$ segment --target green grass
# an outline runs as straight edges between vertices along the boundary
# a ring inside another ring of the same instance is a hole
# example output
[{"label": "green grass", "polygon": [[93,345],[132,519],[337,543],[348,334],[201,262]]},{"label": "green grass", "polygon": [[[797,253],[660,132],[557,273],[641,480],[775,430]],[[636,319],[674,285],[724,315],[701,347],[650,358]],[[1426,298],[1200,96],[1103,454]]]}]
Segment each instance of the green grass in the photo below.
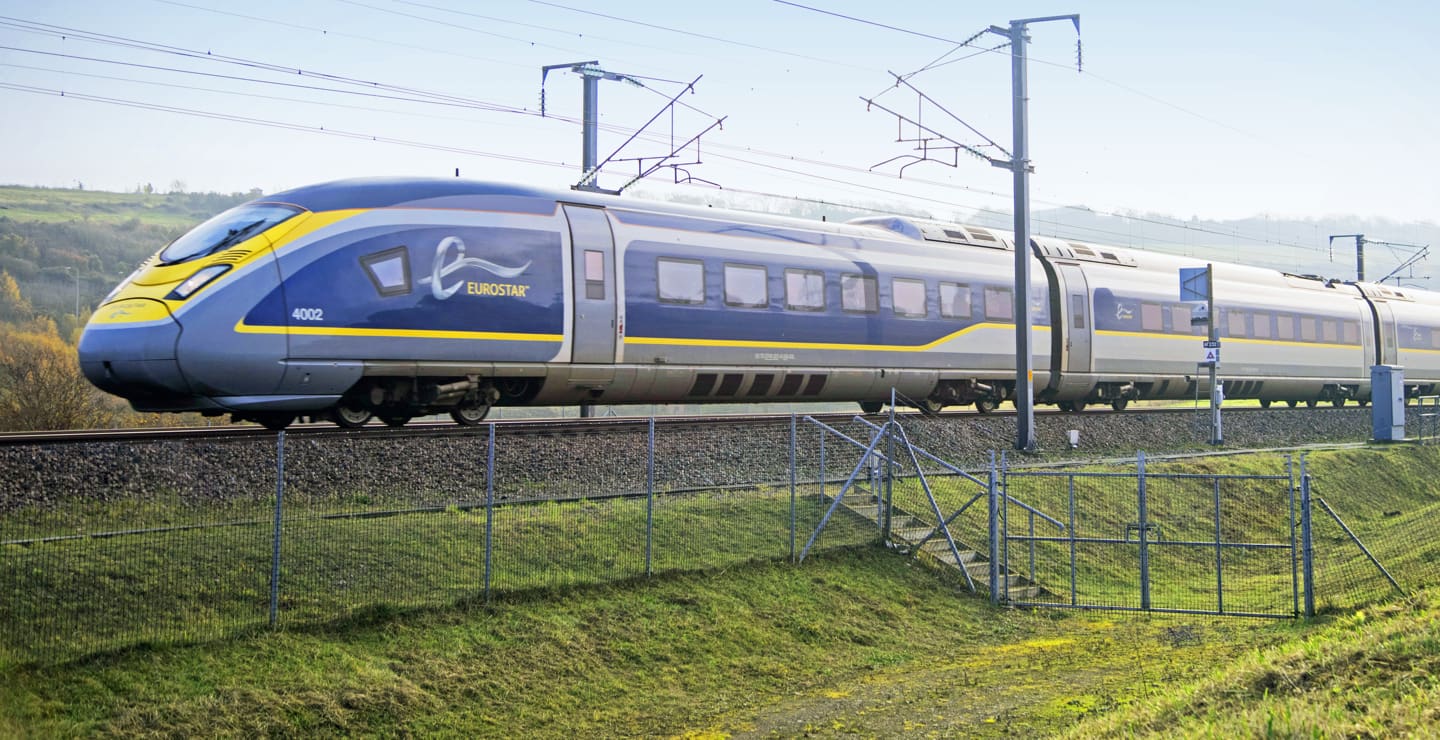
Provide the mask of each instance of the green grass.
[{"label": "green grass", "polygon": [[[13,596],[0,601],[0,665],[71,658],[146,642],[194,642],[241,634],[267,624],[273,538],[272,511],[262,502],[235,504],[200,518],[196,508],[165,495],[138,505],[90,502],[78,505],[75,523],[65,528],[57,512],[28,512],[6,521],[5,541],[16,542],[42,536],[148,528],[147,533],[6,546],[0,554],[0,590]],[[363,509],[330,501],[289,503],[282,526],[279,619],[284,625],[314,625],[368,611],[443,607],[484,598],[486,512],[482,509],[411,510],[413,502],[388,501]],[[493,526],[491,595],[557,589],[635,578],[646,575],[646,501],[642,498],[497,506]],[[787,559],[790,552],[789,491],[763,490],[658,497],[652,513],[651,572],[729,567],[754,559]],[[845,546],[874,540],[874,532],[854,523],[837,522],[820,547]],[[807,531],[818,518],[818,502],[812,498],[800,510]],[[347,516],[368,511],[403,512],[371,519]],[[116,521],[103,528],[95,524],[108,509]]]},{"label": "green grass", "polygon": [[1272,646],[1257,649],[1226,662],[1198,681],[1134,702],[1131,706],[1077,726],[1068,735],[1072,737],[1375,737],[1434,736],[1440,716],[1440,591],[1425,590],[1410,599],[1340,616]]},{"label": "green grass", "polygon": [[[487,607],[477,586],[483,574],[483,512],[459,510],[355,520],[321,516],[356,509],[354,503],[298,502],[286,524],[281,630],[265,629],[270,533],[268,523],[131,538],[7,548],[0,557],[0,622],[9,654],[0,670],[0,736],[151,735],[692,736],[1102,735],[1406,734],[1428,732],[1437,706],[1435,592],[1356,613],[1337,602],[1311,621],[996,609],[960,590],[955,579],[874,546],[871,526],[842,516],[803,565],[788,564],[789,492],[761,490],[663,499],[656,504],[655,577],[644,577],[644,501],[580,501],[509,508],[495,518],[495,599]],[[1429,473],[1440,459],[1434,449],[1403,447],[1312,454],[1317,487],[1407,585],[1434,577],[1434,549],[1424,538],[1435,511]],[[1358,549],[1342,542],[1328,550],[1337,574],[1358,580],[1346,598],[1387,595]],[[1256,456],[1153,465],[1151,471],[1278,473],[1277,458]],[[1212,498],[1156,489],[1155,513],[1181,532]],[[1241,593],[1289,592],[1270,564],[1236,562],[1227,573]],[[1102,561],[1086,567],[1097,588],[1118,598],[1133,586],[1130,563]],[[1261,508],[1234,521],[1237,538],[1275,530],[1281,515]],[[187,522],[185,508],[163,497],[126,523],[163,516]],[[1214,573],[1198,570],[1161,588],[1200,593]],[[801,510],[800,544],[823,511],[812,498]],[[938,493],[948,507],[974,494],[954,484]],[[140,642],[122,629],[141,621],[158,627]],[[61,517],[30,515],[26,526],[56,527]],[[1184,572],[1162,551],[1157,572]],[[87,525],[103,517],[106,503],[86,508]],[[1259,492],[1237,491],[1236,512]],[[25,662],[45,651],[66,661]]]},{"label": "green grass", "polygon": [[[0,732],[54,736],[89,734],[143,735],[392,734],[506,737],[726,734],[749,730],[794,735],[808,726],[826,735],[846,731],[886,735],[910,722],[955,733],[999,735],[1059,729],[1083,712],[1156,691],[1157,683],[1199,674],[1208,660],[1289,635],[1290,624],[1206,623],[1161,618],[1114,621],[1089,616],[997,611],[937,583],[933,575],[879,549],[822,554],[803,567],[772,563],[510,598],[496,605],[397,615],[377,612],[323,629],[258,634],[196,646],[141,647],[54,667],[20,667],[0,679]],[[1169,635],[1183,632],[1196,638],[1178,642]]]}]

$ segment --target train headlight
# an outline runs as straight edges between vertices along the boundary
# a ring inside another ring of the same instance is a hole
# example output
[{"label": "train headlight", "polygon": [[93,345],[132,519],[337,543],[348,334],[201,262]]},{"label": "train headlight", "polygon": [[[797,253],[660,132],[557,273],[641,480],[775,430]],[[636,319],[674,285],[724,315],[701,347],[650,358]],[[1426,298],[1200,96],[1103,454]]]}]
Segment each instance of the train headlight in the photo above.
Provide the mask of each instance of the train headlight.
[{"label": "train headlight", "polygon": [[166,296],[166,300],[185,300],[200,289],[230,269],[231,265],[213,265],[197,271],[179,285]]}]

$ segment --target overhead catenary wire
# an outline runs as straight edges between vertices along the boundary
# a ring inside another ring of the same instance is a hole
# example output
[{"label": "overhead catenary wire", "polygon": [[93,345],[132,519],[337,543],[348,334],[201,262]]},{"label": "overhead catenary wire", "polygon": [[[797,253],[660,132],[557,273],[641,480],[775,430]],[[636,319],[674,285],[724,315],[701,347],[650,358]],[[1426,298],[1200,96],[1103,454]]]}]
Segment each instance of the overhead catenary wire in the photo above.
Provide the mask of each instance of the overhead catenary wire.
[{"label": "overhead catenary wire", "polygon": [[[1146,219],[1130,214],[1125,214],[1113,213],[1102,211],[1095,212],[1102,215],[1108,215],[1133,220],[1145,220],[1169,228],[1178,228],[1200,233],[1208,233],[1221,236],[1232,237],[1236,237],[1235,234],[1209,229],[1199,228],[1192,225],[1175,223],[1169,223],[1152,219]],[[796,160],[796,158],[782,154],[767,152],[760,150],[750,149],[750,151],[765,156],[769,156],[785,158],[795,161],[805,161],[816,166],[823,166],[829,168],[837,168],[857,172],[862,172],[859,168],[850,167],[832,162],[826,162],[822,160]],[[456,104],[459,107],[473,107],[478,110],[486,110],[504,113],[517,113],[527,115],[533,115],[533,113],[522,108],[511,106],[502,106],[482,101],[474,101],[479,104],[468,106]],[[910,177],[908,181],[950,189],[958,188],[973,192],[977,192],[989,195],[1002,195],[991,191],[987,191],[956,185],[955,183],[937,182],[925,180],[918,180]],[[426,142],[413,142],[423,144],[431,148],[435,148],[448,151],[458,149],[469,151],[462,147],[457,148],[446,145]],[[300,71],[280,65],[272,65],[269,63],[259,63],[267,67],[277,67],[284,70],[288,74],[294,74]],[[418,99],[412,99],[399,96],[389,96],[387,99],[399,100],[405,102],[431,102]],[[331,92],[341,92],[358,93],[363,92],[358,90],[343,91],[338,89],[323,88],[319,86],[314,86],[313,89],[321,89]],[[1265,241],[1301,249],[1307,248],[1302,245],[1290,244],[1286,244],[1282,242],[1266,239]],[[716,144],[712,144],[712,155],[714,148],[722,147],[728,149],[730,145]],[[375,83],[364,81],[354,81],[361,85],[370,86],[374,85]],[[845,182],[837,178],[828,178],[826,181],[837,183]],[[451,98],[464,99],[459,96],[451,96],[447,94],[441,93],[437,95]],[[380,97],[379,94],[366,91],[365,94],[374,97]],[[1038,200],[1038,202],[1049,203],[1059,206],[1070,207],[1048,201]],[[538,4],[564,7],[556,3],[545,3],[543,2]],[[191,70],[174,70],[188,74],[196,73]],[[55,26],[50,26],[51,33],[55,33],[55,29],[62,28]],[[214,55],[204,54],[208,58],[213,58]],[[268,84],[275,84],[274,81],[264,81]],[[692,109],[703,114],[704,112],[692,107]],[[397,142],[404,143],[404,140],[396,139]],[[880,192],[886,192],[884,188],[879,188]],[[343,78],[343,75],[334,75],[338,78]],[[247,81],[261,81],[253,78]],[[320,73],[311,73],[318,77]],[[797,173],[806,176],[810,176],[805,173]],[[657,94],[662,94],[657,91],[651,91]],[[777,51],[772,49],[765,49],[768,51]],[[124,37],[111,37],[109,38],[122,38]],[[878,177],[883,177],[883,175],[875,175]],[[662,30],[669,30],[662,27]],[[680,32],[678,28],[674,30]],[[755,47],[763,49],[765,47]],[[715,37],[719,40],[725,40]],[[245,79],[236,77],[236,79]],[[164,2],[168,0],[160,0]]]}]

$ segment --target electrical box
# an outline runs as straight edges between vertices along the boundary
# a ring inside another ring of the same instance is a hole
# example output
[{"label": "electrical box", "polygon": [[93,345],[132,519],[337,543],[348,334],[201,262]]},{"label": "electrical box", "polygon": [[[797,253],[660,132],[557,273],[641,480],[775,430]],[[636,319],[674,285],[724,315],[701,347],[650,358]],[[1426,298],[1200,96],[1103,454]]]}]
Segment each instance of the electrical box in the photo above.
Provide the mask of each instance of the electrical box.
[{"label": "electrical box", "polygon": [[1405,407],[1406,399],[1403,367],[1391,365],[1376,365],[1371,367],[1372,433],[1374,441],[1403,441],[1405,437]]}]

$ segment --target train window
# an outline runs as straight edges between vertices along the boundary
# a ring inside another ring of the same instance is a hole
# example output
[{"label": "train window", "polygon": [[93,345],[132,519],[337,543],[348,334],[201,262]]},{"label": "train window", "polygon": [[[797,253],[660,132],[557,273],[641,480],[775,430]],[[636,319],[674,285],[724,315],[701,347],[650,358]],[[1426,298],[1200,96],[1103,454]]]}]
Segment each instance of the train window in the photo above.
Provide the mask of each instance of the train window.
[{"label": "train window", "polygon": [[941,282],[939,288],[940,316],[947,318],[968,318],[972,315],[971,300],[971,290],[969,285]]},{"label": "train window", "polygon": [[1356,345],[1360,344],[1359,326],[1357,322],[1349,321],[1345,321],[1343,325],[1344,336],[1343,341],[1347,344]]},{"label": "train window", "polygon": [[[1432,328],[1430,329],[1431,345],[1433,349],[1440,349],[1440,329]],[[1348,336],[1348,331],[1353,324],[1347,324],[1347,338]],[[1358,343],[1358,339],[1357,341],[1350,343]]]},{"label": "train window", "polygon": [[1339,341],[1339,334],[1336,320],[1324,320],[1322,323],[1322,339],[1326,342],[1333,343]]},{"label": "train window", "polygon": [[984,289],[985,311],[987,319],[1003,320],[1008,321],[1013,320],[1014,308],[1011,289],[1002,287],[988,286]]},{"label": "train window", "polygon": [[408,250],[404,245],[363,256],[360,261],[372,283],[381,296],[391,296],[408,294],[411,289],[411,278],[408,257]]},{"label": "train window", "polygon": [[1271,330],[1270,314],[1258,312],[1254,314],[1253,323],[1253,337],[1264,339],[1269,339],[1272,333]]},{"label": "train window", "polygon": [[767,277],[765,268],[761,266],[730,264],[725,264],[724,269],[724,300],[726,305],[741,307],[763,308],[768,306]]},{"label": "train window", "polygon": [[1073,318],[1073,327],[1077,329],[1081,329],[1085,328],[1085,324],[1086,296],[1082,293],[1071,294],[1071,311]]},{"label": "train window", "polygon": [[878,308],[878,285],[875,278],[854,274],[842,274],[841,279],[842,309],[846,311],[859,312],[876,312]]},{"label": "train window", "polygon": [[605,279],[604,256],[603,252],[596,250],[585,250],[584,255],[586,290],[586,298],[593,300],[603,300],[606,294],[605,287]]},{"label": "train window", "polygon": [[894,278],[892,282],[893,309],[896,315],[907,317],[923,317],[927,316],[926,293],[924,280],[901,278]]},{"label": "train window", "polygon": [[1192,333],[1191,316],[1191,310],[1190,306],[1182,304],[1175,305],[1173,304],[1166,307],[1170,316],[1171,328],[1172,333],[1187,334]]},{"label": "train window", "polygon": [[1281,314],[1276,316],[1276,338],[1284,340],[1293,340],[1295,337],[1295,317],[1288,315]]},{"label": "train window", "polygon": [[1227,323],[1228,336],[1233,337],[1247,337],[1246,324],[1247,317],[1244,311],[1232,310],[1228,312]]},{"label": "train window", "polygon": [[1162,307],[1155,303],[1141,302],[1141,324],[1142,330],[1156,332],[1163,330],[1163,314]]},{"label": "train window", "polygon": [[825,306],[824,276],[822,272],[797,269],[786,269],[784,273],[786,289],[786,308],[794,310],[811,311],[822,311]]},{"label": "train window", "polygon": [[692,304],[701,304],[705,302],[704,285],[704,269],[701,261],[666,258],[657,258],[657,279],[658,297],[661,302]]},{"label": "train window", "polygon": [[1317,337],[1317,319],[1306,317],[1299,318],[1300,330],[1300,338],[1304,341],[1316,341]]}]

